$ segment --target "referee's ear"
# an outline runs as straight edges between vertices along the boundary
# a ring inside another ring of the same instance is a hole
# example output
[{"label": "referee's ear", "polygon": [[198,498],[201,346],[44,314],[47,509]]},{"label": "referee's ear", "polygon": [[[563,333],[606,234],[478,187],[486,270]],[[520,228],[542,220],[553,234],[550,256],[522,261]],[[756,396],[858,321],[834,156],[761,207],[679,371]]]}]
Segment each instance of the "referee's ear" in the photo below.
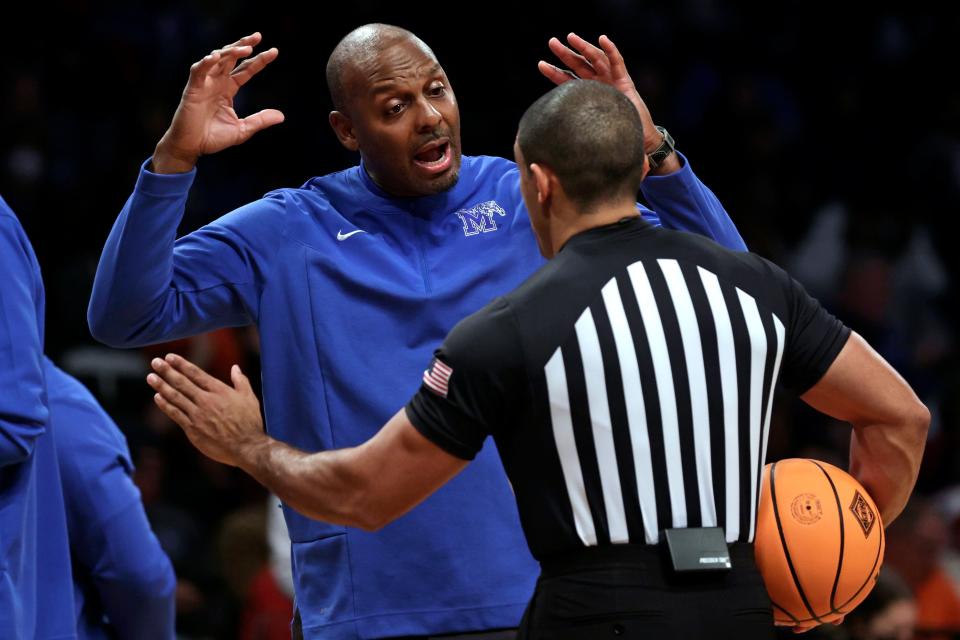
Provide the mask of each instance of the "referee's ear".
[{"label": "referee's ear", "polygon": [[350,151],[358,151],[359,145],[354,130],[351,119],[344,113],[337,110],[330,112],[328,119],[329,123],[341,144]]},{"label": "referee's ear", "polygon": [[533,163],[528,166],[532,174],[534,183],[536,187],[538,204],[544,209],[543,213],[548,216],[545,206],[553,196],[558,185],[557,181],[556,174],[547,167],[536,163]]}]

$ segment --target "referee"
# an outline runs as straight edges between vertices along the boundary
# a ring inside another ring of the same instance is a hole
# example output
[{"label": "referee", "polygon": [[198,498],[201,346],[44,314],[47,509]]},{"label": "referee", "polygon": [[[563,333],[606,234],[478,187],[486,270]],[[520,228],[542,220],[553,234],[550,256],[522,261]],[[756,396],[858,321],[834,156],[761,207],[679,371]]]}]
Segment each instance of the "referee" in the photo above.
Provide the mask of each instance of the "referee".
[{"label": "referee", "polygon": [[[781,269],[756,255],[730,252],[698,236],[651,227],[638,216],[634,198],[646,170],[641,123],[629,101],[613,89],[589,80],[562,84],[536,102],[521,119],[515,152],[521,171],[521,188],[542,253],[551,261],[517,289],[457,324],[429,364],[420,391],[375,437],[358,447],[307,454],[264,435],[258,405],[245,377],[234,367],[233,388],[218,382],[178,356],[155,360],[148,381],[158,392],[156,402],[209,457],[243,468],[306,516],[376,530],[403,514],[464,468],[492,434],[513,487],[526,539],[543,570],[520,631],[523,638],[773,638],[771,606],[753,558],[756,507],[769,430],[774,387],[780,381],[817,409],[853,424],[850,470],[870,491],[888,525],[903,508],[916,478],[930,415],[904,380],[859,337],[830,315]],[[689,559],[719,559],[713,571],[688,571]],[[462,505],[476,511],[482,528],[484,503]]]}]

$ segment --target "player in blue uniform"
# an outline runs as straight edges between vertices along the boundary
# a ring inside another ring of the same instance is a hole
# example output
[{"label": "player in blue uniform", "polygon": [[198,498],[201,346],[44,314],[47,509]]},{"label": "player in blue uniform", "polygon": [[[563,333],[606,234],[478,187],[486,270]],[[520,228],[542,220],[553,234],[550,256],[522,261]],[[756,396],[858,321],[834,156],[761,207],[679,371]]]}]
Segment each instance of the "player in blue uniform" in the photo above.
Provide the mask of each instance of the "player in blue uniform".
[{"label": "player in blue uniform", "polygon": [[174,638],[174,594],[176,582],[172,566],[149,525],[138,490],[133,480],[133,463],[122,432],[83,385],[45,358],[44,365],[51,422],[56,430],[59,466],[63,487],[74,574],[74,590],[77,632],[80,640],[102,639],[163,640]]},{"label": "player in blue uniform", "polygon": [[71,568],[63,499],[54,433],[50,426],[43,363],[44,317],[44,291],[39,266],[31,246],[16,216],[0,197],[0,379],[0,556],[0,638],[62,639],[75,638]]},{"label": "player in blue uniform", "polygon": [[[516,164],[501,158],[461,156],[458,107],[450,83],[432,51],[411,33],[393,26],[367,25],[352,32],[337,46],[328,63],[328,81],[336,109],[329,120],[343,146],[361,152],[360,166],[307,181],[302,187],[276,190],[181,238],[175,237],[199,157],[243,142],[258,131],[282,121],[284,115],[271,108],[239,120],[231,105],[238,89],[278,56],[275,48],[249,58],[261,35],[250,35],[195,62],[173,122],[146,164],[105,245],[87,315],[93,336],[109,345],[128,347],[164,341],[221,327],[257,323],[261,337],[264,407],[271,435],[307,451],[357,445],[369,438],[415,390],[423,364],[456,322],[519,284],[543,263],[522,201]],[[284,508],[291,538],[296,597],[305,637],[368,638],[481,631],[516,627],[531,593],[538,569],[525,545],[510,490],[495,450],[487,446],[470,467],[403,519],[375,533],[311,520]],[[659,162],[642,190],[657,213],[640,206],[643,216],[654,223],[704,234],[732,248],[745,246],[716,197],[697,179],[684,159],[664,145],[612,42],[602,37],[599,48],[571,35],[572,50],[552,39],[550,47],[575,73],[614,85],[632,99],[650,133],[644,146]],[[541,61],[541,72],[557,83],[569,78],[560,69]]]}]

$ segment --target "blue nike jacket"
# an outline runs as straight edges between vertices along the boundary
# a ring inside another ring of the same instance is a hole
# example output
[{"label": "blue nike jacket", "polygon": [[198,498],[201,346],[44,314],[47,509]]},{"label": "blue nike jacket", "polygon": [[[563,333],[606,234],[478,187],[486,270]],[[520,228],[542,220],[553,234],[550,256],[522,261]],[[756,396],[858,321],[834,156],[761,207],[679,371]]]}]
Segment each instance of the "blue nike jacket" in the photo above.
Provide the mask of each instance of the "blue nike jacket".
[{"label": "blue nike jacket", "polygon": [[[157,175],[144,168],[108,239],[101,258],[88,311],[89,328],[97,339],[117,347],[144,345],[225,327],[257,323],[261,338],[264,408],[271,435],[307,451],[358,445],[371,437],[415,392],[434,350],[457,321],[517,286],[543,264],[521,199],[517,165],[501,158],[464,156],[458,183],[446,192],[419,198],[392,198],[375,185],[362,165],[308,181],[303,187],[277,190],[177,240],[176,232],[195,173]],[[318,522],[285,509],[291,540],[296,595],[306,638],[365,638],[472,631],[517,626],[539,571],[526,546],[512,494],[492,443],[463,472],[406,516],[375,533]],[[642,214],[652,222],[705,234],[732,248],[745,246],[722,206],[685,164],[677,174],[644,180],[644,196],[659,214],[641,207]]]}]

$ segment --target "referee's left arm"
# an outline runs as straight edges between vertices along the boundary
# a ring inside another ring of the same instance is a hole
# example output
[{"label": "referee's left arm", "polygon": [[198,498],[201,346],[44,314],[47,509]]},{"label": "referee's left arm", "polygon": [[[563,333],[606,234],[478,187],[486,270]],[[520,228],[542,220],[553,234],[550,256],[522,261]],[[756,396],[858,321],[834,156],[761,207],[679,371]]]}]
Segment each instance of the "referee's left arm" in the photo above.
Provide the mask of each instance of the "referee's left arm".
[{"label": "referee's left arm", "polygon": [[404,410],[400,410],[374,437],[358,447],[319,452],[310,454],[270,438],[265,439],[259,446],[250,449],[238,466],[277,494],[280,499],[300,513],[317,520],[375,531],[408,512],[461,471],[470,462],[447,452],[423,436],[411,423]]},{"label": "referee's left arm", "polygon": [[375,530],[410,510],[464,468],[470,461],[449,453],[423,436],[411,423],[403,409],[397,412],[372,439],[357,447],[310,453],[302,451],[270,437],[264,432],[258,402],[245,376],[235,367],[232,373],[234,386],[228,386],[179,356],[170,355],[166,360],[155,359],[152,363],[155,373],[148,376],[148,382],[156,390],[155,401],[166,414],[181,426],[194,445],[206,455],[220,462],[240,467],[273,492],[288,505],[306,516],[331,523]]},{"label": "referee's left arm", "polygon": [[397,412],[372,439],[356,447],[311,453],[304,452],[272,438],[264,432],[258,402],[247,379],[235,366],[232,372],[233,387],[220,382],[183,358],[172,355],[151,362],[155,372],[147,380],[157,392],[155,400],[160,408],[183,429],[195,446],[215,460],[242,468],[291,507],[310,518],[375,531],[410,510],[461,471],[480,450],[493,425],[502,424],[523,390],[522,361],[511,314],[502,298],[455,326],[425,372],[421,389],[404,409]]}]

